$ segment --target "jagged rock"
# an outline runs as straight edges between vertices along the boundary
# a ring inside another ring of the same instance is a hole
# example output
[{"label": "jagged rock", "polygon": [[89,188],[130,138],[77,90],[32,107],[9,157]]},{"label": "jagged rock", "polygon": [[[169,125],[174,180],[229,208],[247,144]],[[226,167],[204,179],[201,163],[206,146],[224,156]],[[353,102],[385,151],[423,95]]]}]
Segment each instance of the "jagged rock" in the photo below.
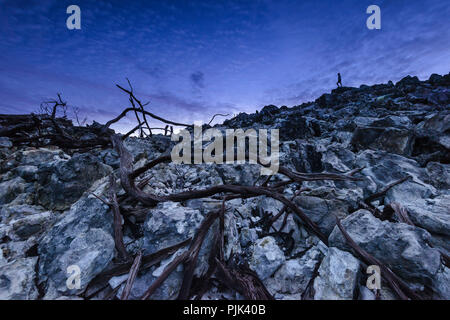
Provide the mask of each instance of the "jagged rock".
[{"label": "jagged rock", "polygon": [[[358,245],[391,268],[396,274],[412,282],[417,281],[421,283],[430,283],[435,276],[441,264],[439,252],[428,245],[431,237],[429,233],[423,229],[412,226],[402,223],[393,223],[386,221],[382,221],[376,218],[368,210],[358,210],[341,221],[344,228]],[[336,226],[329,238],[329,245],[348,251],[351,250],[339,229]]]},{"label": "jagged rock", "polygon": [[127,138],[124,142],[125,147],[130,151],[134,158],[138,158],[145,157],[151,159],[157,158],[160,154],[165,152],[171,149],[171,145],[175,144],[171,140],[170,136],[158,135],[154,135],[145,139],[140,139],[135,137],[131,137]]},{"label": "jagged rock", "polygon": [[315,102],[321,107],[323,108],[330,107],[336,104],[337,101],[336,100],[335,96],[331,94],[323,94],[322,96],[317,99],[316,100]]},{"label": "jagged rock", "polygon": [[[239,239],[239,233],[237,228],[235,215],[229,215],[225,215],[224,220],[224,236],[225,240],[224,247],[224,256],[227,261],[230,258],[232,254],[238,254],[242,252]],[[211,236],[211,239],[205,239],[205,243],[210,243],[209,248],[212,244],[213,236],[218,230],[218,221],[216,221],[217,226],[212,230],[216,232],[210,232]],[[207,257],[206,251],[204,255],[206,261]],[[207,265],[207,261],[203,264]]]},{"label": "jagged rock", "polygon": [[273,216],[277,215],[283,207],[283,204],[279,201],[270,197],[263,196],[257,198],[257,206],[264,212],[269,214]]},{"label": "jagged rock", "polygon": [[358,128],[354,131],[351,143],[357,150],[362,150],[370,148],[375,149],[384,150],[388,152],[404,155],[409,155],[412,153],[413,137],[413,133],[408,130],[394,128],[376,127],[365,127],[361,128]]},{"label": "jagged rock", "polygon": [[[172,202],[159,203],[156,208],[150,210],[144,225],[143,247],[147,253],[152,253],[180,242],[194,236],[198,229],[203,219],[200,211]],[[204,240],[198,256],[197,265],[194,274],[197,276],[201,276],[207,271],[209,254],[214,243],[214,236],[217,234],[219,226],[217,219],[210,228]],[[233,225],[234,222],[228,216],[225,221],[227,240],[225,246],[228,256],[232,249],[235,254],[239,249],[239,244],[237,236],[237,231]]]},{"label": "jagged rock", "polygon": [[259,174],[260,170],[260,166],[253,164],[248,164],[242,165],[238,164],[234,165],[226,164],[215,167],[216,171],[222,179],[224,183],[229,184],[252,185]]},{"label": "jagged rock", "polygon": [[10,205],[5,205],[1,206],[0,211],[0,223],[10,224],[10,221],[13,220],[21,219],[28,216],[38,215],[47,210],[40,206],[29,205],[25,204],[19,205],[14,205],[8,204]]},{"label": "jagged rock", "polygon": [[296,140],[296,143],[289,149],[289,153],[286,155],[292,163],[295,169],[299,172],[309,172],[307,173],[315,172],[319,172],[323,170],[322,163],[322,155],[319,151],[318,153],[316,144],[307,143],[305,140]]},{"label": "jagged rock", "polygon": [[[25,258],[33,256],[37,256],[36,250],[37,242],[37,237],[32,236],[27,239],[22,241],[17,241],[13,240],[4,242],[0,244],[0,249],[3,253],[4,258],[9,262],[12,262],[18,259]],[[11,228],[13,227],[9,227],[5,233],[5,237],[9,239],[7,235],[12,233]],[[0,233],[2,232],[0,227]]]},{"label": "jagged rock", "polygon": [[408,212],[410,218],[414,224],[427,230],[430,232],[448,236],[450,236],[450,195],[445,195],[429,199],[425,199],[417,198],[411,201],[403,203]]},{"label": "jagged rock", "polygon": [[435,278],[433,286],[438,296],[434,298],[436,298],[445,300],[449,300],[450,298],[450,269],[444,266],[438,272]]},{"label": "jagged rock", "polygon": [[[275,236],[284,253],[286,257],[288,257],[300,251],[304,251],[307,247],[306,240],[308,236],[307,232],[303,228],[299,226],[294,217],[294,215],[290,214],[285,219],[280,217],[273,225],[274,228],[279,231]],[[285,224],[283,228],[281,228],[284,222],[285,220]]]},{"label": "jagged rock", "polygon": [[363,183],[357,184],[364,188],[367,193],[371,194],[384,187],[388,184],[408,176],[411,176],[411,181],[416,182],[419,184],[425,185],[424,181],[429,179],[425,169],[421,168],[415,160],[409,159],[402,156],[388,153],[382,151],[366,150],[357,155],[354,166],[359,168],[363,167],[362,174],[367,178]]},{"label": "jagged rock", "polygon": [[433,115],[417,125],[415,135],[416,135],[412,151],[412,156],[416,157],[421,164],[425,165],[431,161],[439,162],[448,164],[450,159],[450,132],[449,134],[450,126],[449,124],[450,114],[447,110]]},{"label": "jagged rock", "polygon": [[0,205],[1,205],[12,202],[19,194],[23,194],[29,186],[22,178],[18,177],[15,178],[4,182],[0,182]]},{"label": "jagged rock", "polygon": [[395,186],[388,191],[385,198],[385,204],[395,201],[401,203],[410,203],[418,199],[426,199],[431,198],[436,196],[436,189],[430,185],[417,181],[413,181],[409,180]]},{"label": "jagged rock", "polygon": [[152,253],[185,240],[193,236],[203,219],[203,217],[199,211],[188,207],[184,207],[178,203],[170,202],[159,203],[156,208],[149,210],[144,226],[144,247],[147,253]]},{"label": "jagged rock", "polygon": [[365,286],[359,286],[359,295],[358,300],[376,300],[376,297],[374,293],[369,289]]},{"label": "jagged rock", "polygon": [[430,183],[435,187],[439,189],[445,190],[449,190],[450,188],[450,165],[448,164],[443,164],[435,162],[429,162],[426,167],[426,170],[430,178]]},{"label": "jagged rock", "polygon": [[307,122],[305,117],[303,117],[301,113],[292,112],[287,115],[276,127],[280,130],[280,140],[282,141],[307,138],[313,136],[314,131],[311,126],[311,124]]},{"label": "jagged rock", "polygon": [[90,154],[86,153],[84,154],[75,154],[70,160],[64,161],[59,161],[52,163],[45,163],[40,166],[39,178],[41,186],[37,191],[38,203],[47,208],[53,210],[65,210],[73,203],[96,181],[112,172],[111,167],[100,162],[98,158]]},{"label": "jagged rock", "polygon": [[403,78],[395,84],[397,87],[400,86],[415,86],[420,84],[420,81],[417,76],[411,76],[409,75]]},{"label": "jagged rock", "polygon": [[215,287],[213,287],[205,293],[202,297],[201,300],[245,300],[245,298],[237,292],[231,290],[223,289],[219,289]]},{"label": "jagged rock", "polygon": [[441,75],[437,74],[433,74],[430,76],[428,81],[432,84],[437,85],[435,84],[440,84],[443,78]]},{"label": "jagged rock", "polygon": [[240,230],[240,243],[241,247],[246,247],[254,243],[258,238],[257,232],[256,230],[251,228],[245,227]]},{"label": "jagged rock", "polygon": [[[114,256],[113,221],[113,216],[108,206],[88,193],[72,205],[71,209],[62,214],[59,219],[39,243],[38,252],[40,257],[39,268],[39,282],[44,284],[48,287],[51,283],[60,294],[74,294],[84,290],[89,282],[108,265]],[[78,265],[81,271],[81,285],[80,290],[70,289],[66,286],[67,275],[67,266]],[[93,185],[91,189],[98,194],[104,193],[108,185],[108,179],[104,178]]]},{"label": "jagged rock", "polygon": [[344,172],[350,171],[352,167],[356,157],[354,153],[347,149],[343,145],[331,144],[325,144],[323,149],[319,149],[321,153],[321,163],[324,171],[333,172],[335,171]]},{"label": "jagged rock", "polygon": [[273,105],[268,105],[266,106],[265,106],[261,109],[260,114],[264,114],[262,115],[268,114],[273,116],[274,115],[280,112],[277,106]]},{"label": "jagged rock", "polygon": [[391,127],[401,129],[406,129],[411,127],[412,123],[410,119],[408,117],[404,116],[398,116],[390,115],[388,116],[380,119],[376,119],[368,126],[379,127]]},{"label": "jagged rock", "polygon": [[107,149],[105,150],[101,150],[98,155],[102,162],[111,167],[114,169],[115,169],[119,168],[120,162],[119,158],[116,151],[111,149]]},{"label": "jagged rock", "polygon": [[204,215],[209,213],[215,211],[219,210],[221,208],[222,202],[218,200],[210,198],[204,198],[200,199],[191,199],[186,201],[185,203],[187,207],[198,210]]},{"label": "jagged rock", "polygon": [[38,258],[36,257],[32,257],[17,260],[6,264],[0,265],[0,300],[28,300],[37,299],[38,295],[38,291],[35,284],[35,268]]},{"label": "jagged rock", "polygon": [[417,126],[417,129],[422,129],[427,130],[433,132],[443,133],[447,132],[450,128],[450,112],[446,111],[446,112],[439,113],[427,119],[421,123]]},{"label": "jagged rock", "polygon": [[11,233],[9,235],[10,238],[16,238],[20,240],[26,239],[33,235],[38,235],[42,233],[48,229],[51,225],[54,219],[54,214],[50,211],[40,213],[36,214],[27,216],[23,218],[15,219],[10,222],[10,224],[12,227]]},{"label": "jagged rock", "polygon": [[31,165],[25,165],[23,166],[19,166],[14,169],[16,175],[22,178],[27,182],[29,182],[36,181],[38,177],[38,172],[39,170],[37,166]]},{"label": "jagged rock", "polygon": [[[352,131],[358,127],[369,127],[376,121],[381,119],[379,119],[375,117],[357,116],[352,119],[350,123],[349,124],[349,120],[343,119],[339,120],[345,125],[347,125],[347,128],[352,130]],[[345,128],[343,125],[343,129]]]},{"label": "jagged rock", "polygon": [[4,256],[3,250],[0,246],[0,266],[1,266],[7,263],[7,260]]},{"label": "jagged rock", "polygon": [[322,251],[325,250],[321,247],[313,247],[304,254],[301,258],[288,260],[275,272],[274,276],[266,279],[265,284],[268,289],[275,298],[286,299],[292,299],[301,300],[301,296],[313,276],[316,265],[320,262],[324,255]]},{"label": "jagged rock", "polygon": [[12,147],[13,144],[12,143],[10,139],[6,137],[0,137],[0,148],[8,148]]},{"label": "jagged rock", "polygon": [[29,165],[38,166],[45,163],[49,163],[54,161],[67,160],[71,158],[60,149],[44,148],[40,148],[38,149],[31,149],[23,151],[20,151],[16,153],[15,161],[23,165]]},{"label": "jagged rock", "polygon": [[314,289],[315,291],[314,300],[350,300],[355,298],[355,289],[357,285],[360,271],[360,262],[348,252],[342,251],[334,247],[330,247],[328,252],[321,264],[318,271],[319,275],[314,282]]},{"label": "jagged rock", "polygon": [[258,240],[253,246],[251,256],[249,260],[249,265],[252,270],[256,272],[261,280],[263,280],[269,277],[282,265],[285,260],[285,257],[282,251],[278,246],[274,238],[270,236],[268,236]]},{"label": "jagged rock", "polygon": [[450,102],[450,92],[447,88],[447,90],[443,90],[435,91],[429,93],[426,98],[428,104],[433,104],[439,106],[444,106],[449,104]]},{"label": "jagged rock", "polygon": [[385,204],[388,204],[392,202],[398,202],[406,208],[409,216],[414,223],[414,224],[431,232],[449,236],[450,234],[450,213],[448,209],[450,206],[450,195],[436,195],[436,190],[431,186],[426,184],[422,184],[412,181],[408,181],[394,187],[387,192],[385,200]]},{"label": "jagged rock", "polygon": [[298,196],[294,201],[297,206],[302,209],[307,216],[314,222],[319,226],[319,228],[325,235],[329,235],[333,229],[336,223],[335,215],[341,217],[345,217],[348,211],[348,206],[345,202],[338,200],[328,200],[317,197],[307,196]]}]

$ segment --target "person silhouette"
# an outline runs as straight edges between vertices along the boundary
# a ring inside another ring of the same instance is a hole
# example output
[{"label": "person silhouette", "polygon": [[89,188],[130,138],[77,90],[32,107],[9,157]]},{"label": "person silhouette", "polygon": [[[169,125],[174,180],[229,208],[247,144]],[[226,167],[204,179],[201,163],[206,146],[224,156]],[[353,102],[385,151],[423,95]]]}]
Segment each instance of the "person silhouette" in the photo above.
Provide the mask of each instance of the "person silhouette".
[{"label": "person silhouette", "polygon": [[338,79],[337,83],[336,83],[338,87],[342,87],[342,83],[341,74],[340,73],[336,74],[338,75]]}]

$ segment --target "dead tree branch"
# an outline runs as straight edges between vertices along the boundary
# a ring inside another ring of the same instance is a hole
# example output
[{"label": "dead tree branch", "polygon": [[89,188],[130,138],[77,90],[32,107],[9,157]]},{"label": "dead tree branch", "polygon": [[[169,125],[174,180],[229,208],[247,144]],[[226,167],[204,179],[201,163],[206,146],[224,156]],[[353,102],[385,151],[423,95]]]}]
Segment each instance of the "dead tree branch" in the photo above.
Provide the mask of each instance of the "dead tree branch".
[{"label": "dead tree branch", "polygon": [[[110,279],[115,276],[119,276],[125,274],[129,272],[132,265],[132,261],[127,261],[125,262],[121,262],[112,266],[101,273],[94,278],[89,284],[85,292],[85,297],[89,298],[95,295],[99,291],[97,290],[89,293],[90,290],[99,286],[100,290],[107,286]],[[159,263],[163,260],[167,258],[181,248],[187,246],[191,241],[191,237],[185,240],[174,245],[160,250],[156,252],[142,257],[141,265],[140,270],[145,270]]]},{"label": "dead tree branch", "polygon": [[128,279],[121,296],[121,300],[128,300],[133,285],[138,273],[141,264],[142,258],[142,252],[141,250],[135,258],[130,270]]},{"label": "dead tree branch", "polygon": [[368,204],[373,201],[386,195],[386,194],[389,190],[395,186],[400,184],[410,179],[410,176],[408,176],[394,182],[387,185],[379,191],[369,196],[365,199],[364,200],[365,203]]},{"label": "dead tree branch", "polygon": [[216,116],[221,116],[225,117],[230,115],[228,114],[223,114],[217,113],[216,115],[215,113],[208,123],[208,125],[210,125]]},{"label": "dead tree branch", "polygon": [[407,210],[403,206],[396,202],[393,202],[386,206],[385,205],[385,209],[391,208],[394,212],[399,220],[401,222],[414,226],[414,224],[410,219]]},{"label": "dead tree branch", "polygon": [[[57,99],[52,100],[48,101],[44,101],[40,106],[40,112],[48,115],[52,118],[50,119],[55,119],[56,117],[56,113],[59,106],[63,109],[64,116],[66,115],[66,111],[67,103],[63,101],[60,93],[57,93]],[[52,104],[54,106],[49,106]]]},{"label": "dead tree branch", "polygon": [[189,298],[192,282],[194,275],[195,268],[197,264],[197,259],[201,248],[205,238],[212,225],[216,220],[222,212],[212,212],[203,220],[201,225],[193,240],[190,248],[189,249],[189,253],[184,263],[185,267],[184,275],[181,287],[178,296],[178,300],[186,300]]},{"label": "dead tree branch", "polygon": [[117,122],[127,115],[128,112],[132,111],[136,111],[140,113],[144,113],[150,117],[151,117],[165,123],[170,124],[177,126],[189,127],[193,127],[192,125],[188,124],[180,123],[172,121],[165,119],[147,111],[143,111],[140,109],[139,109],[131,107],[124,109],[121,114],[120,114],[115,118],[107,122],[104,126],[105,130],[111,126],[113,124]]},{"label": "dead tree branch", "polygon": [[117,250],[119,255],[119,259],[127,261],[130,257],[125,247],[123,240],[122,221],[122,217],[120,211],[119,205],[117,199],[116,188],[116,184],[114,176],[110,175],[109,203],[114,215],[114,238],[116,250]]},{"label": "dead tree branch", "polygon": [[216,259],[218,274],[223,284],[224,284],[231,289],[236,290],[241,294],[247,299],[252,300],[272,300],[274,299],[268,291],[264,285],[255,273],[246,266],[243,266],[231,268],[218,259]]}]

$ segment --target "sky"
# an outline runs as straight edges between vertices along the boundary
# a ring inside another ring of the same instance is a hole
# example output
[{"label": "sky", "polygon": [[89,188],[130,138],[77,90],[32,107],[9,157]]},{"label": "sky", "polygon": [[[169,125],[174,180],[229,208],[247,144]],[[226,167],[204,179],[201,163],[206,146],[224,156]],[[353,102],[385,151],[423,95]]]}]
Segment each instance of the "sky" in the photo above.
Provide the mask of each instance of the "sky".
[{"label": "sky", "polygon": [[[292,106],[313,100],[336,87],[336,73],[341,72],[344,86],[356,86],[397,81],[407,75],[417,75],[422,81],[434,73],[445,74],[450,71],[450,3],[440,0],[328,0],[300,1],[274,0],[184,1],[160,0],[156,1],[42,0],[0,0],[0,113],[22,113],[37,112],[40,103],[61,93],[70,106],[78,107],[80,118],[104,123],[129,106],[128,97],[114,85],[126,86],[129,78],[138,98],[149,103],[145,108],[158,115],[181,123],[206,122],[216,113],[236,114],[240,112],[253,112],[268,104]],[[74,4],[81,8],[81,30],[70,30],[66,27],[67,7]],[[381,8],[381,30],[370,30],[366,27],[367,7],[374,4]],[[113,127],[122,132],[136,125],[131,114]],[[158,121],[151,121],[151,126],[160,127]]]}]

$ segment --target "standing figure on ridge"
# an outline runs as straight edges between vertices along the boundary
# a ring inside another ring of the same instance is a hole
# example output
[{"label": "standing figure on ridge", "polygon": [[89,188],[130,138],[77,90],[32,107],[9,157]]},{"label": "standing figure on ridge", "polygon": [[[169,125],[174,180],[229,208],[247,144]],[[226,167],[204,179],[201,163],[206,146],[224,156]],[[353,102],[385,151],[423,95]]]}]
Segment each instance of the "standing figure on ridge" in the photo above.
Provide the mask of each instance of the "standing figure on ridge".
[{"label": "standing figure on ridge", "polygon": [[340,73],[336,74],[338,75],[338,79],[337,83],[336,83],[338,87],[342,87],[342,83],[341,74]]}]

